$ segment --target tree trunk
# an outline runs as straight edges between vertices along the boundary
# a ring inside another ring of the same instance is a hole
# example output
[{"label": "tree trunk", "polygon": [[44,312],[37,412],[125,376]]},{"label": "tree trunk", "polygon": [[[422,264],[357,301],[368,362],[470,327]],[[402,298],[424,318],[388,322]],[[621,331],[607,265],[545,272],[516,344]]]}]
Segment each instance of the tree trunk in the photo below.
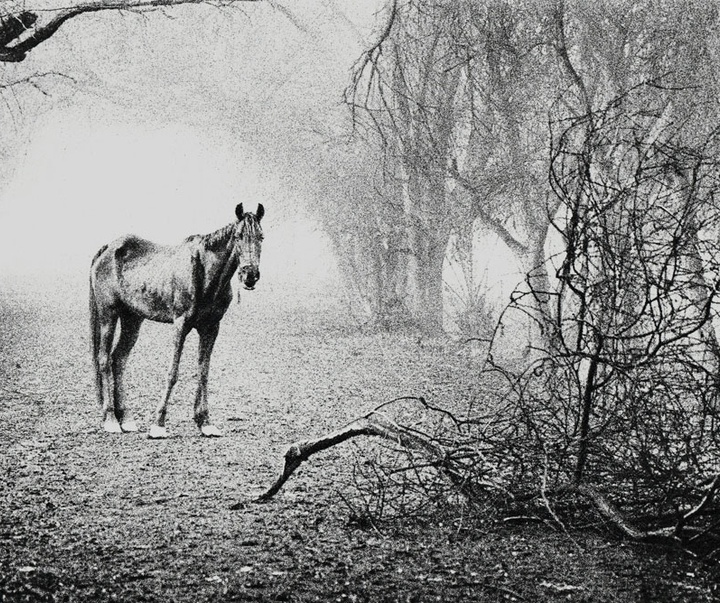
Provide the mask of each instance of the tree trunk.
[{"label": "tree trunk", "polygon": [[449,231],[445,217],[439,214],[437,208],[445,208],[445,197],[444,182],[437,182],[435,178],[428,177],[411,168],[404,167],[403,206],[405,211],[405,244],[408,252],[405,259],[405,284],[404,299],[411,319],[420,329],[432,332],[442,331],[443,321],[443,266],[449,238]]},{"label": "tree trunk", "polygon": [[542,228],[533,230],[532,235],[528,239],[525,250],[519,257],[520,264],[526,276],[526,283],[530,291],[530,311],[528,331],[528,344],[546,353],[554,351],[554,342],[553,329],[555,310],[552,305],[553,296],[546,261],[545,246],[547,233],[549,224]]}]

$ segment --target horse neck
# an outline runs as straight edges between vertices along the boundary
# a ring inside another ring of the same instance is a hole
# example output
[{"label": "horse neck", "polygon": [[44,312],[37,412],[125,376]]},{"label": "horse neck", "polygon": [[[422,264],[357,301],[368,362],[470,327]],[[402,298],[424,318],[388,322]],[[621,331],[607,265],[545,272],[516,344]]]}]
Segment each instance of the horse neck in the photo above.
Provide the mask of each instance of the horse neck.
[{"label": "horse neck", "polygon": [[234,273],[237,269],[239,262],[239,258],[235,252],[234,237],[236,227],[236,223],[232,223],[207,236],[206,243],[206,250],[215,256],[217,266],[220,268],[213,274],[209,275],[211,280],[207,288],[206,293],[211,293],[214,297],[227,286],[230,282]]}]

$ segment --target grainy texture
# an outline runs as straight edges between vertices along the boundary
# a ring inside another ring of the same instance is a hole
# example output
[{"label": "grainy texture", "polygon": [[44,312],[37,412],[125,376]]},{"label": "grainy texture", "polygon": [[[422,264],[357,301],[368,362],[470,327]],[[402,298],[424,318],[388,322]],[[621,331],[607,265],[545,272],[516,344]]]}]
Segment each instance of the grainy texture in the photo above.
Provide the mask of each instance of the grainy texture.
[{"label": "grainy texture", "polygon": [[[718,596],[718,571],[669,551],[612,542],[591,532],[563,535],[542,526],[486,526],[468,521],[362,530],[352,525],[339,494],[350,490],[352,445],[342,445],[312,457],[271,503],[228,509],[237,500],[259,494],[277,475],[287,443],[332,431],[382,401],[405,394],[454,403],[472,391],[475,365],[450,342],[399,334],[372,334],[341,327],[342,308],[287,309],[274,304],[272,292],[244,294],[242,306],[232,306],[223,324],[211,367],[210,410],[227,435],[219,439],[201,439],[191,418],[196,339],[190,337],[168,420],[170,440],[148,441],[145,432],[117,435],[103,433],[92,387],[83,286],[75,286],[30,297],[24,291],[2,292],[0,307],[0,601],[561,601],[709,601]],[[146,324],[131,358],[128,378],[129,404],[144,431],[150,422],[169,361],[171,330],[162,325]]]}]

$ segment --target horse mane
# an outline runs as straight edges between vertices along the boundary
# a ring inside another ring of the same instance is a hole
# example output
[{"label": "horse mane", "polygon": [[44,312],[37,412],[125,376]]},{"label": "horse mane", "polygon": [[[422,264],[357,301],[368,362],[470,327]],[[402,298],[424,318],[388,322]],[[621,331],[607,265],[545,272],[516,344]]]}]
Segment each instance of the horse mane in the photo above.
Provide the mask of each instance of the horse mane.
[{"label": "horse mane", "polygon": [[198,241],[206,248],[210,250],[215,250],[219,247],[224,246],[227,242],[228,238],[232,233],[236,226],[237,222],[233,222],[217,230],[207,234],[199,235],[192,235],[186,238],[184,242]]},{"label": "horse mane", "polygon": [[199,241],[207,250],[215,250],[226,245],[229,238],[238,227],[241,235],[247,232],[251,236],[258,236],[262,237],[262,230],[257,220],[252,214],[247,213],[243,216],[243,220],[239,222],[233,222],[213,232],[202,235],[193,235],[186,238],[185,241]]}]

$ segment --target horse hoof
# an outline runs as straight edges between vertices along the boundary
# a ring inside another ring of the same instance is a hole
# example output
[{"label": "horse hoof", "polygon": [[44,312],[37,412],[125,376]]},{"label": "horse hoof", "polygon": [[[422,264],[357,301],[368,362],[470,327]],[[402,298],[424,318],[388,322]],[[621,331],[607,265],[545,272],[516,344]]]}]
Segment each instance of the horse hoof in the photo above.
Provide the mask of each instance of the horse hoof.
[{"label": "horse hoof", "polygon": [[121,426],[123,432],[136,432],[138,431],[138,427],[135,421],[133,420],[129,420],[122,423]]},{"label": "horse hoof", "polygon": [[111,433],[122,433],[122,428],[117,420],[108,419],[104,422],[103,427],[106,432]]},{"label": "horse hoof", "polygon": [[201,428],[201,434],[206,437],[220,437],[223,435],[220,429],[213,425],[203,425]]},{"label": "horse hoof", "polygon": [[152,439],[163,439],[168,438],[168,434],[167,430],[163,425],[163,427],[156,425],[152,425],[149,430],[148,437]]}]

